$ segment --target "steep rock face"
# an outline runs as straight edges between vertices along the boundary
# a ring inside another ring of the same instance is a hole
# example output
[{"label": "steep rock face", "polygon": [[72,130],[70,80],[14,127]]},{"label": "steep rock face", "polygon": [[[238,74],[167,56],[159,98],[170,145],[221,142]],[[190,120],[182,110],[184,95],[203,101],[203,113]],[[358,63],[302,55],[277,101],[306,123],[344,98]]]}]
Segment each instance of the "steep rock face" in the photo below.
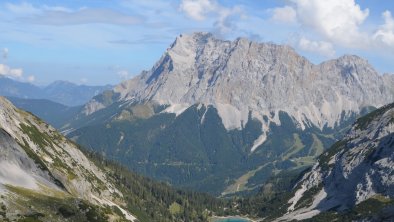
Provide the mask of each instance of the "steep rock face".
[{"label": "steep rock face", "polygon": [[57,186],[55,186],[55,183],[48,173],[38,167],[32,159],[30,159],[21,146],[19,146],[7,132],[2,129],[0,131],[0,136],[2,148],[0,156],[0,184],[10,184],[14,185],[28,188],[33,189],[39,189],[38,184],[44,184],[54,189],[62,190]]},{"label": "steep rock face", "polygon": [[297,186],[293,197],[289,201],[288,214],[281,219],[303,219],[313,217],[321,212],[334,209],[339,211],[348,210],[372,198],[383,199],[388,199],[384,202],[394,199],[394,104],[390,104],[375,111],[358,120],[346,136],[321,156],[310,172],[306,173]]},{"label": "steep rock face", "polygon": [[[77,198],[85,200],[94,205],[104,206],[118,206],[123,205],[122,194],[107,177],[105,173],[93,163],[80,151],[76,145],[66,139],[53,128],[32,115],[16,108],[5,98],[0,97],[0,145],[1,149],[0,156],[0,193],[9,199],[6,203],[7,209],[21,211],[21,209],[14,209],[13,207],[18,206],[18,196],[28,193],[36,193],[35,196],[41,195],[55,198],[61,197],[65,200],[72,198]],[[127,219],[134,220],[135,218],[122,209]],[[26,189],[30,191],[21,191],[18,189]],[[11,212],[10,219],[14,216]]]},{"label": "steep rock face", "polygon": [[367,61],[356,56],[345,56],[316,65],[296,53],[292,48],[268,43],[257,43],[241,38],[234,41],[219,40],[206,33],[195,33],[178,37],[152,69],[118,85],[113,89],[94,97],[71,124],[63,128],[68,137],[87,147],[92,147],[144,174],[173,184],[216,194],[229,195],[237,192],[257,190],[274,172],[285,171],[291,168],[303,169],[314,164],[317,156],[336,141],[342,137],[356,117],[370,110],[393,101],[393,85],[389,83],[393,75],[379,75]]},{"label": "steep rock face", "polygon": [[[264,142],[271,122],[280,124],[278,112],[282,111],[288,113],[302,129],[313,125],[321,129],[325,126],[332,127],[339,124],[342,118],[349,116],[353,113],[359,113],[363,107],[371,106],[378,107],[393,101],[393,86],[384,82],[391,77],[381,77],[367,61],[356,56],[345,56],[316,65],[312,64],[306,58],[299,56],[291,47],[265,43],[257,43],[241,38],[234,41],[225,41],[214,38],[211,34],[203,33],[196,33],[189,35],[180,35],[151,70],[144,72],[140,75],[115,87],[113,91],[116,96],[115,101],[122,103],[141,103],[149,101],[168,106],[167,111],[178,115],[192,105],[201,103],[207,105],[213,105],[218,111],[226,130],[239,129],[248,121],[249,113],[262,123],[262,134],[251,148],[252,151]],[[96,98],[89,102],[85,108],[85,114],[89,115],[108,106]]]}]

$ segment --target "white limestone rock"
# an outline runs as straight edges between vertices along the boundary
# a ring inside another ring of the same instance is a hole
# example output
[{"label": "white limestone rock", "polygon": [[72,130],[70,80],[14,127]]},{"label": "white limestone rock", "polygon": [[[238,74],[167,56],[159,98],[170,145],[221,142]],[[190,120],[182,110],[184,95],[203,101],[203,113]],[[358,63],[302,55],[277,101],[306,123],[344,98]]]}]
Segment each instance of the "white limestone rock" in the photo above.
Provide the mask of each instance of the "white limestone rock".
[{"label": "white limestone rock", "polygon": [[[252,112],[252,118],[262,120],[264,116],[268,117],[269,121],[262,124],[268,126],[272,122],[280,124],[278,113],[282,111],[290,115],[302,129],[313,125],[321,129],[325,126],[332,127],[339,123],[342,117],[347,117],[355,113],[359,113],[362,108],[368,106],[379,107],[394,100],[394,84],[388,84],[394,79],[392,75],[379,75],[368,61],[356,56],[347,55],[316,65],[299,55],[290,46],[255,42],[242,38],[231,41],[220,40],[208,33],[195,33],[179,36],[156,64],[149,71],[145,71],[132,79],[124,82],[114,88],[114,93],[119,93],[118,102],[140,102],[151,101],[170,106],[166,111],[175,113],[179,115],[183,108],[197,104],[212,105],[217,109],[225,127],[229,130],[239,128],[248,121],[248,113]],[[96,110],[102,109],[104,105],[92,100],[85,108],[87,116]],[[262,144],[269,127],[264,127],[262,135],[254,144]],[[181,103],[182,109],[177,109]]]},{"label": "white limestone rock", "polygon": [[[292,218],[300,218],[305,219],[316,215],[308,213],[309,217],[305,217],[304,212],[313,211],[323,211],[334,208],[341,210],[348,209],[378,194],[379,195],[393,199],[394,197],[394,103],[382,108],[356,122],[352,128],[342,141],[344,145],[331,156],[330,159],[325,161],[321,158],[309,172],[305,174],[296,187],[294,195],[289,201],[288,213],[278,220],[289,220]],[[296,205],[303,196],[306,191],[314,188],[320,190],[314,194],[313,199],[319,199],[318,203],[314,202],[308,207],[302,207],[297,209]],[[326,192],[325,198],[318,198],[321,192]]]}]

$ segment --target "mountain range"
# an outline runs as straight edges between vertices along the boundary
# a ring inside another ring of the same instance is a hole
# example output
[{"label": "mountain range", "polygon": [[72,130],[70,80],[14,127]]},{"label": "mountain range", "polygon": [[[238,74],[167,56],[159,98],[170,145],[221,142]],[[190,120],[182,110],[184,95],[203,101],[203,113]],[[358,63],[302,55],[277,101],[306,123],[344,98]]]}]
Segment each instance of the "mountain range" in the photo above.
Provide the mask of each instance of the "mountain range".
[{"label": "mountain range", "polygon": [[[394,218],[393,168],[394,128],[394,103],[384,106],[358,119],[344,137],[317,158],[317,162],[312,168],[301,173],[299,177],[286,182],[292,187],[267,197],[267,189],[280,190],[267,184],[255,196],[231,199],[227,201],[194,192],[176,190],[165,184],[160,184],[130,172],[126,169],[93,153],[83,152],[80,146],[68,140],[47,124],[36,117],[13,106],[9,101],[0,96],[0,144],[2,148],[0,155],[0,219],[6,221],[186,221],[210,221],[213,215],[244,215],[259,221],[291,221],[295,220],[312,221],[389,221]],[[286,177],[272,176],[270,181],[280,180]]]},{"label": "mountain range", "polygon": [[83,106],[76,106],[70,107],[50,100],[44,99],[27,99],[15,97],[7,97],[7,99],[11,101],[17,108],[25,110],[43,119],[52,126],[56,128],[59,128],[63,126],[73,119],[81,110]]},{"label": "mountain range", "polygon": [[243,38],[232,41],[221,40],[208,33],[194,33],[187,35],[180,35],[151,69],[94,97],[71,122],[62,128],[69,138],[122,163],[143,174],[175,185],[226,196],[241,192],[255,192],[271,176],[278,172],[294,169],[301,171],[315,163],[317,157],[336,141],[342,137],[357,117],[385,104],[392,102],[394,98],[394,75],[381,75],[365,60],[357,56],[347,55],[316,65],[299,55],[289,46],[253,42]]},{"label": "mountain range", "polygon": [[128,171],[127,169],[117,164],[104,159],[96,154],[82,150],[80,146],[67,139],[49,125],[33,115],[17,108],[4,98],[0,96],[0,221],[9,221],[107,221],[207,221],[209,217],[217,213],[223,214],[227,206],[225,202],[206,195],[187,191],[176,190],[165,184],[157,183]]},{"label": "mountain range", "polygon": [[94,96],[100,93],[105,90],[111,89],[113,87],[111,85],[99,86],[95,86],[77,85],[73,83],[64,81],[56,81],[46,86],[42,87],[37,86],[29,83],[17,81],[0,75],[0,95],[8,97],[12,97],[24,99],[45,99],[68,106],[76,106],[83,105],[87,102]]},{"label": "mountain range", "polygon": [[[15,105],[5,98],[0,96],[0,220],[12,221],[212,221],[217,216],[241,215],[256,221],[391,221],[394,217],[394,75],[381,75],[365,60],[355,55],[347,55],[315,65],[298,54],[289,46],[255,42],[242,38],[231,41],[221,40],[208,33],[194,33],[179,36],[150,70],[107,90],[103,89],[84,105],[71,107],[45,99],[34,99],[33,95],[44,96],[45,92],[58,98],[71,98],[85,91],[77,86],[59,82],[35,91],[38,87],[0,77],[0,83],[8,87],[0,90],[13,93],[9,98]],[[54,125],[61,133],[46,122]]]}]

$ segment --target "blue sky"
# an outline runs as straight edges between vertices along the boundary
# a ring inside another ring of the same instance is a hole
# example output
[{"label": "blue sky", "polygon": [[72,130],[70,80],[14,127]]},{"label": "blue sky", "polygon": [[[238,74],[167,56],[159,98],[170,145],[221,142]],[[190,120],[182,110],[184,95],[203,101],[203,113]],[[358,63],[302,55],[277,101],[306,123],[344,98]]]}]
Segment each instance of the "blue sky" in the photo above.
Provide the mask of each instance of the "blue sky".
[{"label": "blue sky", "polygon": [[279,44],[288,44],[315,63],[338,57],[344,54],[356,54],[367,59],[380,73],[387,72],[394,73],[394,20],[392,14],[394,10],[394,2],[390,0],[332,0],[328,1],[318,0],[278,0],[274,1],[220,0],[178,0],[166,1],[148,0],[144,1],[124,0],[119,1],[91,0],[43,1],[0,1],[0,47],[2,54],[0,65],[0,74],[22,81],[27,81],[40,85],[47,84],[56,80],[63,80],[91,85],[114,84],[138,74],[143,70],[150,69],[179,34],[200,31],[212,32],[219,38],[232,40],[238,37],[246,37],[258,42],[273,42]]}]

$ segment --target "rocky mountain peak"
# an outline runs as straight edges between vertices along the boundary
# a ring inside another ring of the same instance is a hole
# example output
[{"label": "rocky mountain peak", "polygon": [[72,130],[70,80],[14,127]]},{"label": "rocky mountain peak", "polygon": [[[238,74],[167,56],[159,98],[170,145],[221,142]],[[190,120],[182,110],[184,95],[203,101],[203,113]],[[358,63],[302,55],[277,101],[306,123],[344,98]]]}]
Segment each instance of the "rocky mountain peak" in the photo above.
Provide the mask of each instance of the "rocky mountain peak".
[{"label": "rocky mountain peak", "polygon": [[341,61],[345,63],[368,63],[368,60],[365,59],[356,55],[348,54],[346,54],[342,56],[337,59],[339,61]]},{"label": "rocky mountain peak", "polygon": [[[315,65],[296,53],[291,47],[269,43],[257,43],[244,38],[239,38],[233,41],[220,40],[208,33],[181,34],[151,70],[143,72],[138,76],[115,87],[114,93],[119,95],[119,101],[138,102],[150,101],[170,107],[164,112],[173,112],[179,114],[192,105],[199,104],[211,105],[216,108],[224,124],[227,129],[241,128],[243,123],[248,121],[249,113],[263,124],[262,142],[268,130],[270,123],[280,124],[279,112],[287,112],[301,128],[316,126],[321,129],[325,126],[333,127],[345,116],[357,113],[365,106],[373,106],[377,107],[393,101],[392,86],[385,84],[381,77],[367,61],[357,56],[346,55],[334,60]],[[85,114],[89,114],[107,106],[93,99],[85,108]]]},{"label": "rocky mountain peak", "polygon": [[206,32],[193,32],[195,33],[187,34],[181,34],[179,35],[171,46],[172,49],[178,45],[192,44],[191,45],[205,44],[209,41],[214,39],[214,37],[212,33]]}]

